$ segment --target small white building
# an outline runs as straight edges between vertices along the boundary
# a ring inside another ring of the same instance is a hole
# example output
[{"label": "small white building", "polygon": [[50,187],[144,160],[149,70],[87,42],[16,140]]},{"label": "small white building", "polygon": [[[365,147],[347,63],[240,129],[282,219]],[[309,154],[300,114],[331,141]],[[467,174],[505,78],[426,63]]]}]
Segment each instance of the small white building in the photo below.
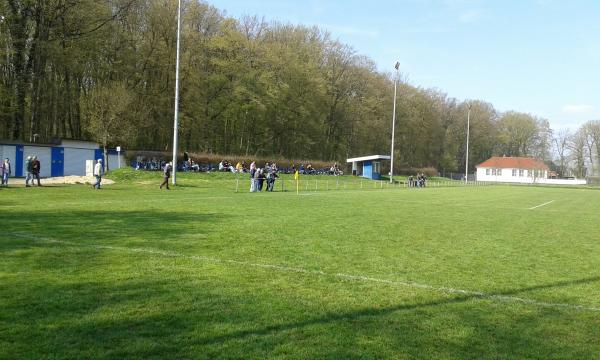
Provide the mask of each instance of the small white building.
[{"label": "small white building", "polygon": [[543,161],[529,157],[493,157],[476,166],[476,181],[509,183],[538,184],[571,185],[581,185],[586,184],[586,180],[568,179],[548,179],[549,168]]},{"label": "small white building", "polygon": [[[21,177],[26,174],[26,161],[27,156],[36,156],[40,162],[41,166],[40,177],[52,177],[73,175],[86,176],[86,161],[94,161],[103,157],[103,152],[97,143],[84,141],[70,140],[64,140],[59,144],[54,144],[22,143],[0,140],[0,159],[9,158],[12,164],[13,170],[13,176]],[[125,165],[125,160],[122,153],[117,154],[115,150],[109,150],[109,168],[113,169],[118,167],[118,163]],[[120,163],[117,155],[121,156]]]},{"label": "small white building", "polygon": [[361,176],[369,179],[376,180],[381,180],[381,160],[390,160],[392,157],[385,155],[369,155],[371,156],[366,156],[347,159],[347,163],[352,163],[352,171],[353,175]]}]

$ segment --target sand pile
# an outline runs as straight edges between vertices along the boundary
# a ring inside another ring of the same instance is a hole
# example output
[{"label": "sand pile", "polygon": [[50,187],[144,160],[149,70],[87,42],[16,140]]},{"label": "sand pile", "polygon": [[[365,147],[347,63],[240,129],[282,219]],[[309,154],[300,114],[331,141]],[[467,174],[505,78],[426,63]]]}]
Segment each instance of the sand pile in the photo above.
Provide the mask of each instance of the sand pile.
[{"label": "sand pile", "polygon": [[[43,178],[41,181],[42,185],[47,184],[91,184],[95,183],[95,177],[91,176],[66,176],[62,177],[57,177]],[[113,180],[102,178],[102,185],[108,185],[115,184]]]}]

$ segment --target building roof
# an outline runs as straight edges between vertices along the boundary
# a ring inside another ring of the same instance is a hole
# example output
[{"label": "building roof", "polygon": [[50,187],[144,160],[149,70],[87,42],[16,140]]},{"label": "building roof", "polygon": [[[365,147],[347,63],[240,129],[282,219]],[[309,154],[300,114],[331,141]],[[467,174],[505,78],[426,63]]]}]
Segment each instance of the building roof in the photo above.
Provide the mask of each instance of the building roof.
[{"label": "building roof", "polygon": [[534,158],[528,157],[493,157],[476,166],[478,168],[499,168],[504,169],[508,168],[513,169],[528,169],[549,170],[549,167],[542,161]]},{"label": "building roof", "polygon": [[386,155],[370,155],[372,156],[367,156],[352,158],[347,159],[347,163],[355,162],[359,162],[373,160],[390,160],[391,158],[390,156]]}]

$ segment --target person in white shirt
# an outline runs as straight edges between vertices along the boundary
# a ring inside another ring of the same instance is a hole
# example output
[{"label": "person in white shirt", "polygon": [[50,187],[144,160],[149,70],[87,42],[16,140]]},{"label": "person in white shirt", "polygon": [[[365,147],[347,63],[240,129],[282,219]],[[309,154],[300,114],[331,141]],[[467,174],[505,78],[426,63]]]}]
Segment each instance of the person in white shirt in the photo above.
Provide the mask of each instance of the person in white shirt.
[{"label": "person in white shirt", "polygon": [[104,173],[104,168],[102,163],[102,159],[98,159],[96,165],[95,163],[93,175],[96,177],[96,182],[93,186],[93,188],[98,189],[100,189],[101,185],[101,180]]}]

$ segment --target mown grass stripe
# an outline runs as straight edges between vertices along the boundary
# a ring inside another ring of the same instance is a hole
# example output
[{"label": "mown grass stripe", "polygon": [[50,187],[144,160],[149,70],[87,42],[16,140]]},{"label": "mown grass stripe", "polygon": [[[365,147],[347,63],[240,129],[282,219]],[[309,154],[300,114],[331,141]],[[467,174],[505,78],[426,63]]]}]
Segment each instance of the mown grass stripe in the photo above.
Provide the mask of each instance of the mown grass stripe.
[{"label": "mown grass stripe", "polygon": [[570,310],[575,310],[595,312],[600,312],[600,308],[596,307],[590,307],[576,304],[544,302],[539,300],[499,294],[491,294],[480,291],[468,290],[442,286],[436,286],[412,282],[400,281],[381,279],[363,275],[356,275],[341,273],[329,273],[318,270],[311,270],[280,265],[255,263],[230,259],[224,259],[195,255],[188,255],[175,252],[144,248],[134,248],[113,246],[109,245],[85,244],[20,233],[11,233],[10,235],[20,238],[57,244],[67,245],[77,247],[82,247],[139,253],[143,253],[168,257],[174,257],[206,262],[225,264],[232,264],[246,267],[266,269],[287,272],[329,277],[352,281],[356,281],[414,288],[440,293],[467,296],[476,299],[490,300],[498,302],[511,303],[520,303],[533,306],[551,308],[560,308]]}]

